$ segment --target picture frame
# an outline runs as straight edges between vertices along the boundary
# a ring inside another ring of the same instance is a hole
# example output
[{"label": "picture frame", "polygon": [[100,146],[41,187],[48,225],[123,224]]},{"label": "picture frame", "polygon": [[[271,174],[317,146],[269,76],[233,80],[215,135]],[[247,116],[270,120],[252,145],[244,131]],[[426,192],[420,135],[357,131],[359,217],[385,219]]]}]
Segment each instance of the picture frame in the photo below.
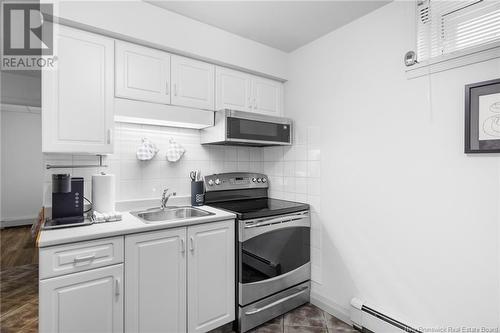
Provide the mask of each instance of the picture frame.
[{"label": "picture frame", "polygon": [[491,80],[465,85],[465,143],[464,152],[467,154],[482,153],[500,153],[500,79]]}]

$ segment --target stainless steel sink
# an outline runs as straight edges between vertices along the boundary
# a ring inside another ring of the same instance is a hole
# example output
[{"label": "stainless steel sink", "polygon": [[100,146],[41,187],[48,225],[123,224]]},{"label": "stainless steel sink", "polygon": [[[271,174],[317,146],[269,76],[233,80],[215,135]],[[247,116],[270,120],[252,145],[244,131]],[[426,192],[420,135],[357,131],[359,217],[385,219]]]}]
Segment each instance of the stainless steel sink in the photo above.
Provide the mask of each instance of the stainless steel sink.
[{"label": "stainless steel sink", "polygon": [[187,207],[168,207],[164,209],[158,208],[146,210],[141,211],[131,212],[132,215],[136,216],[142,220],[146,223],[163,222],[206,216],[213,215],[215,214],[198,208],[186,206]]}]

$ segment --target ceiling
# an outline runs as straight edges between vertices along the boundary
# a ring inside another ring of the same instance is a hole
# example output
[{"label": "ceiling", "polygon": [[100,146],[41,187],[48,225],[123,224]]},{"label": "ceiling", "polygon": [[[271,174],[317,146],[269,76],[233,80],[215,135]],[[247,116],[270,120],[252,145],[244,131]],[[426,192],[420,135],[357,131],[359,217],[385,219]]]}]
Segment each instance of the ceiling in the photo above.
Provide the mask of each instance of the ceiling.
[{"label": "ceiling", "polygon": [[145,0],[157,6],[235,34],[287,52],[290,52],[366,14],[386,4],[391,1],[360,1],[356,0],[346,1],[157,1]]}]

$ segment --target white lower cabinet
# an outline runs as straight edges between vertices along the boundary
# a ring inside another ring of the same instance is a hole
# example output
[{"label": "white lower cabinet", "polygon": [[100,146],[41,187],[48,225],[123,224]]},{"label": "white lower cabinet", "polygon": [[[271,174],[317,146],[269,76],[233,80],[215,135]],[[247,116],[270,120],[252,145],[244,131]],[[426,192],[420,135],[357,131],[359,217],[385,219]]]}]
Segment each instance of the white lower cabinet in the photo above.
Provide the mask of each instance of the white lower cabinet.
[{"label": "white lower cabinet", "polygon": [[188,332],[205,332],[235,320],[235,293],[234,237],[234,221],[223,221],[214,223],[197,225],[188,228],[189,251],[188,260]]},{"label": "white lower cabinet", "polygon": [[99,332],[123,332],[123,263],[110,266],[62,276],[41,280],[39,286],[39,332],[44,333]]},{"label": "white lower cabinet", "polygon": [[158,231],[126,236],[125,241],[125,263],[126,267],[125,282],[125,332],[163,332],[167,333],[196,332],[205,332],[235,320],[234,295],[234,220],[229,220],[175,229]]},{"label": "white lower cabinet", "polygon": [[132,333],[198,333],[205,332],[235,320],[235,244],[234,219],[185,227],[161,230],[129,235],[112,238],[41,248],[40,272],[39,293],[39,332],[44,333],[57,333],[88,332],[111,333],[123,332]]},{"label": "white lower cabinet", "polygon": [[139,333],[170,332],[186,332],[186,251],[185,247],[186,227],[127,236],[125,242],[125,254],[126,268],[125,281],[126,285],[125,304],[125,332],[135,332]]}]

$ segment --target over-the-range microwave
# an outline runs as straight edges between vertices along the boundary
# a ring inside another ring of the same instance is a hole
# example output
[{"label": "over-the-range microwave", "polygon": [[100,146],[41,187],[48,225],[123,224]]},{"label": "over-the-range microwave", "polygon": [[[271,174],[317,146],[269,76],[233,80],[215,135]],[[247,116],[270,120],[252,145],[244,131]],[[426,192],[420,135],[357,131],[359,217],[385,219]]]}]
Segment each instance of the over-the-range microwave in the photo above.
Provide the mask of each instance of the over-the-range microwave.
[{"label": "over-the-range microwave", "polygon": [[271,116],[247,112],[225,109],[215,112],[215,117],[214,126],[203,129],[201,133],[201,144],[228,145],[261,146],[259,147],[267,146],[292,145],[292,120],[287,118]]}]

